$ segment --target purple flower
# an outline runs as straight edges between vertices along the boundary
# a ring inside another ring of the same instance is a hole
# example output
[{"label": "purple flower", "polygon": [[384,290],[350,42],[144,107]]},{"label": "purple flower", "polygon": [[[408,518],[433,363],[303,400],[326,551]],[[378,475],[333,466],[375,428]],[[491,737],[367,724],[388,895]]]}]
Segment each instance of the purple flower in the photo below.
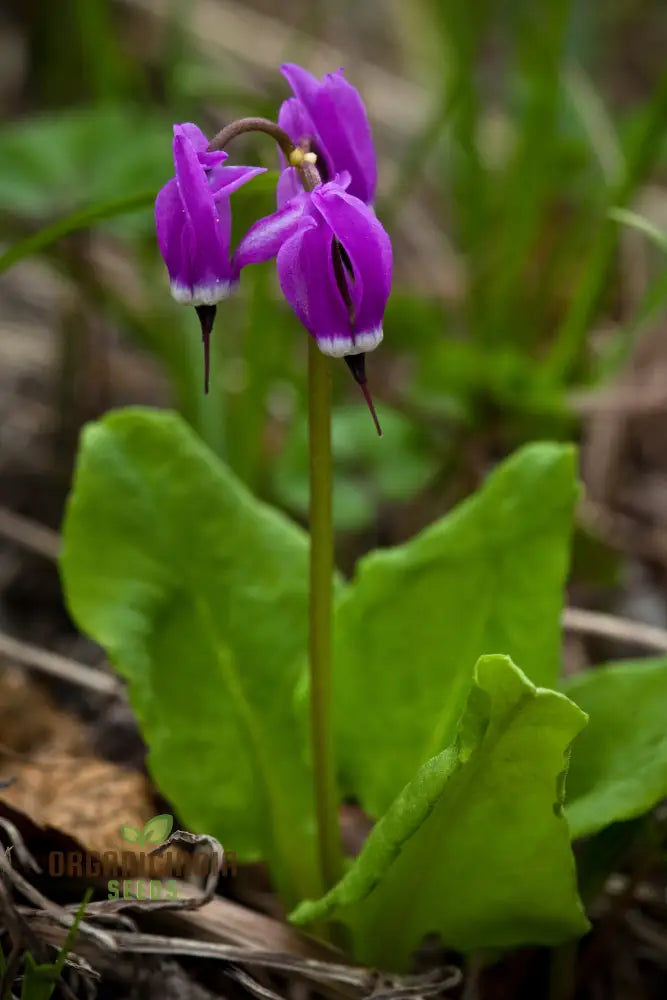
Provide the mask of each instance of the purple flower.
[{"label": "purple flower", "polygon": [[[377,163],[369,124],[364,105],[357,90],[345,80],[342,69],[326,75],[319,81],[307,71],[294,64],[285,64],[281,69],[295,96],[284,102],[280,110],[278,122],[296,145],[306,137],[318,158],[318,169],[324,181],[333,180],[338,173],[349,172],[350,178],[349,193],[367,204],[373,203],[377,179]],[[278,193],[278,204],[282,204],[297,193],[299,180],[293,167],[283,172]]]},{"label": "purple flower", "polygon": [[172,295],[178,302],[195,306],[211,306],[229,295],[235,283],[230,260],[231,223],[230,194],[264,169],[236,166],[222,166],[228,155],[223,152],[207,152],[208,140],[198,127],[190,123],[174,125],[173,148],[175,175],[158,193],[155,204],[155,214],[158,244],[169,273]]},{"label": "purple flower", "polygon": [[377,347],[382,339],[382,320],[391,285],[392,253],[390,239],[372,210],[345,189],[351,185],[349,176],[344,175],[317,187],[310,193],[301,192],[272,215],[255,223],[242,240],[234,257],[235,269],[276,256],[281,289],[298,317],[324,353],[337,357],[363,354]]},{"label": "purple flower", "polygon": [[172,294],[176,301],[194,306],[201,324],[205,365],[205,392],[209,390],[209,346],[217,302],[229,295],[238,281],[238,273],[233,273],[230,259],[231,221],[230,194],[259,173],[264,172],[264,168],[223,165],[228,155],[224,152],[207,152],[208,140],[198,127],[191,123],[174,125],[173,151],[175,175],[158,193],[155,204],[155,214],[158,244],[169,274]]}]

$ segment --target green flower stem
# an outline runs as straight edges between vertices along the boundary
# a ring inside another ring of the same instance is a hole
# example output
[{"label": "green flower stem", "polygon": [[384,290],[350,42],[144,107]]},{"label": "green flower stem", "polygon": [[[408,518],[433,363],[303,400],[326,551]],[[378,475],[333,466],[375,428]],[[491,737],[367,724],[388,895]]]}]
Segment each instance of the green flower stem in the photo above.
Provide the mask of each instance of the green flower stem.
[{"label": "green flower stem", "polygon": [[329,360],[319,349],[315,340],[309,337],[309,459],[310,481],[310,599],[309,622],[310,717],[316,812],[321,868],[325,889],[332,887],[343,874],[338,819],[338,800],[334,768],[333,736],[331,720],[333,545],[332,506],[331,415],[331,376]]}]

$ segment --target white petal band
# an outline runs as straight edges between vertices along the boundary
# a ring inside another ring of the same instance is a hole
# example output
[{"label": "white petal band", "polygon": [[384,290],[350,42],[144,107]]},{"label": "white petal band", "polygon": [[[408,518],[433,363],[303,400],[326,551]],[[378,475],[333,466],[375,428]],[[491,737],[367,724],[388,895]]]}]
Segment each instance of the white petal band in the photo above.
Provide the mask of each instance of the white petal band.
[{"label": "white petal band", "polygon": [[374,329],[358,333],[353,336],[336,336],[329,338],[317,338],[318,346],[323,353],[336,358],[341,358],[345,356],[369,352],[373,350],[383,341],[383,330],[381,326]]}]

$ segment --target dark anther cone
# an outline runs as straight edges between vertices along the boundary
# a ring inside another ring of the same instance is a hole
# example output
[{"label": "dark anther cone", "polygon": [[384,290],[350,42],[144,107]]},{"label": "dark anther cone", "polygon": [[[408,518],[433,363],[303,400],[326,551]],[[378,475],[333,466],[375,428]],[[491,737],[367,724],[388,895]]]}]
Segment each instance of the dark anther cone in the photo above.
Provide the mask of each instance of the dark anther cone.
[{"label": "dark anther cone", "polygon": [[204,381],[205,393],[208,394],[209,389],[210,367],[210,338],[216,314],[216,305],[201,305],[195,307],[200,322],[202,333],[202,339],[204,347]]},{"label": "dark anther cone", "polygon": [[382,432],[372,399],[368,386],[365,368],[365,353],[350,355],[346,355],[344,359],[355,380],[361,389],[375,425],[378,435],[382,437]]}]

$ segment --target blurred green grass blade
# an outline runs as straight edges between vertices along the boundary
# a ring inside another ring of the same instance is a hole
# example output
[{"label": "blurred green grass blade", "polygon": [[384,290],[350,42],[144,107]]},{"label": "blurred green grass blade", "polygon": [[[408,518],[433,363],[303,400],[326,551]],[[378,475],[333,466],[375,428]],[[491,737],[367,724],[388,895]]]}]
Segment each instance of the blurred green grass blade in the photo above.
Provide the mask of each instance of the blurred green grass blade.
[{"label": "blurred green grass blade", "polygon": [[21,995],[21,1000],[49,1000],[53,993],[58,979],[65,965],[68,956],[73,947],[80,924],[84,916],[85,910],[93,894],[93,888],[89,887],[86,892],[67,935],[66,939],[55,960],[51,963],[36,963],[28,951],[25,956],[25,964]]},{"label": "blurred green grass blade", "polygon": [[73,0],[73,27],[82,62],[82,75],[87,84],[89,93],[94,100],[102,102],[116,100],[120,94],[131,94],[136,98],[144,87],[139,63],[132,58],[121,41],[115,19],[112,15],[112,5],[110,0]]},{"label": "blurred green grass blade", "polygon": [[531,312],[522,306],[526,265],[536,248],[546,207],[560,179],[555,168],[558,158],[558,120],[561,98],[561,74],[567,39],[572,0],[546,0],[537,8],[531,4],[518,6],[513,34],[516,40],[516,70],[512,75],[523,93],[511,95],[519,100],[516,125],[518,134],[515,151],[502,183],[499,205],[499,221],[487,235],[492,244],[493,266],[490,277],[488,322],[485,328],[486,337],[494,341],[507,338],[510,331],[517,337],[524,339],[522,328],[534,331]]},{"label": "blurred green grass blade", "polygon": [[565,68],[563,76],[564,94],[581,125],[607,185],[612,185],[621,177],[625,168],[624,157],[616,129],[602,98],[581,66],[576,63]]},{"label": "blurred green grass blade", "polygon": [[404,201],[409,198],[412,191],[419,187],[426,166],[448,126],[450,117],[453,113],[458,95],[456,91],[446,93],[439,100],[419,132],[410,139],[401,158],[398,163],[394,180],[391,189],[380,201],[378,213],[387,229],[391,229],[400,213]]},{"label": "blurred green grass blade", "polygon": [[455,214],[457,236],[463,252],[468,258],[470,290],[466,298],[467,321],[473,335],[483,330],[488,269],[488,177],[480,153],[478,142],[481,107],[478,78],[480,49],[489,18],[490,6],[487,0],[480,0],[474,5],[465,0],[450,0],[446,4],[436,0],[428,0],[427,5],[434,27],[441,36],[443,52],[443,106],[449,110],[449,129],[452,145],[445,172],[451,179],[452,206]]},{"label": "blurred green grass blade", "polygon": [[109,200],[77,211],[53,223],[13,244],[0,257],[0,273],[4,272],[24,258],[44,250],[61,239],[79,230],[87,228],[104,220],[145,209],[154,203],[157,191],[151,190]]},{"label": "blurred green grass blade", "polygon": [[592,382],[604,383],[613,378],[627,361],[639,339],[658,320],[661,313],[667,306],[667,265],[648,284],[633,319],[619,330],[610,348],[604,355],[592,373]]},{"label": "blurred green grass blade", "polygon": [[667,233],[660,229],[648,219],[635,212],[621,208],[613,208],[608,211],[608,218],[623,225],[633,228],[647,236],[650,239],[663,251],[667,252]]},{"label": "blurred green grass blade", "polygon": [[[607,280],[617,247],[618,237],[617,230],[608,217],[602,221],[588,261],[582,269],[582,277],[573,295],[569,309],[557,334],[547,365],[547,370],[552,379],[560,381],[566,379],[579,360],[590,327],[607,286]],[[667,73],[665,73],[647,109],[626,154],[626,166],[623,176],[610,192],[607,209],[626,206],[636,189],[661,154],[662,138],[667,127]]]}]

